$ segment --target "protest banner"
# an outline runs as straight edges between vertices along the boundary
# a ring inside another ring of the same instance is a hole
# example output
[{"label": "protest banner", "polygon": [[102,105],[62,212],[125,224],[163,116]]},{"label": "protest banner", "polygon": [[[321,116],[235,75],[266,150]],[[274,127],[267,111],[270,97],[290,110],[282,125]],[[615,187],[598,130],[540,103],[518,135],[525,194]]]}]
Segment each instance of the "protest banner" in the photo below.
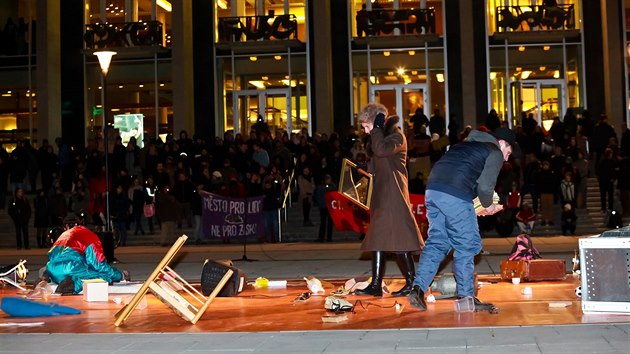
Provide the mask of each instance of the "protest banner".
[{"label": "protest banner", "polygon": [[[366,233],[369,225],[369,212],[359,207],[352,201],[344,195],[336,191],[326,192],[325,197],[328,209],[336,229],[340,231],[345,230],[350,230],[362,234]],[[425,200],[424,195],[416,194],[410,194],[411,208],[422,235],[426,240],[428,225],[426,214]]]},{"label": "protest banner", "polygon": [[228,238],[258,236],[264,234],[264,218],[262,209],[262,205],[264,196],[245,198],[232,198],[206,192],[202,192],[202,230],[206,238]]}]

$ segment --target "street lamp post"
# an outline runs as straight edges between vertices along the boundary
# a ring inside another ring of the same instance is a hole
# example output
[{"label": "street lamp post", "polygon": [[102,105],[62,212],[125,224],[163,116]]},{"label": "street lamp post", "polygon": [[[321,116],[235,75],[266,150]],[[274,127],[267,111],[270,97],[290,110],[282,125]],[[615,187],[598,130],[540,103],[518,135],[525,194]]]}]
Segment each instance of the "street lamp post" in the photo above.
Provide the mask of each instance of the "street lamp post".
[{"label": "street lamp post", "polygon": [[111,61],[112,57],[118,53],[112,51],[104,50],[100,51],[94,52],[98,59],[102,74],[102,88],[101,92],[102,108],[102,118],[103,122],[102,126],[102,130],[104,138],[105,160],[105,176],[106,198],[106,222],[105,231],[110,233],[110,218],[109,195],[109,177],[108,154],[109,154],[108,147],[108,125],[106,103],[106,79]]}]

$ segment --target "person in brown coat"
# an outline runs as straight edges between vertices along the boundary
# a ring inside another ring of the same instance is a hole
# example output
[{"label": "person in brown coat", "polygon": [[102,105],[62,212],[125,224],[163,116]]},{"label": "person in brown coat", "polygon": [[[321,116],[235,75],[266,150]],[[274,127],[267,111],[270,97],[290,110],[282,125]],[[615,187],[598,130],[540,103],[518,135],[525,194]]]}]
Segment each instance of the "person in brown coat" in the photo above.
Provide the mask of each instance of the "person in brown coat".
[{"label": "person in brown coat", "polygon": [[418,252],[423,248],[424,243],[410,206],[408,187],[408,176],[406,167],[407,149],[406,139],[398,127],[399,117],[394,115],[386,118],[387,110],[382,104],[368,104],[359,115],[359,121],[365,132],[370,134],[371,140],[370,149],[371,153],[370,170],[374,175],[373,184],[373,191],[370,209],[370,226],[361,247],[362,250],[373,252],[372,261],[372,282],[364,289],[355,292],[362,295],[382,296],[382,280],[385,272],[386,258],[385,253],[396,253],[398,264],[406,281],[406,285],[398,291],[392,293],[393,296],[407,296],[411,290],[415,274],[412,252]]}]

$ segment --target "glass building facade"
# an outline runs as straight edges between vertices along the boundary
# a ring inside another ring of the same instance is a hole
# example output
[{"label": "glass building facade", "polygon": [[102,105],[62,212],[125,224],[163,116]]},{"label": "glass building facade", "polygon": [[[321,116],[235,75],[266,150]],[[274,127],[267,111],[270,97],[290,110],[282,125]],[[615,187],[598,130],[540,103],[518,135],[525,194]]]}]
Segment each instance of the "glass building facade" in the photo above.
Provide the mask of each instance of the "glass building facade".
[{"label": "glass building facade", "polygon": [[[246,135],[259,118],[265,120],[276,134],[303,130],[328,133],[355,128],[357,111],[370,100],[383,103],[391,113],[400,115],[404,127],[418,110],[429,116],[436,110],[444,117],[458,119],[459,127],[482,124],[486,113],[493,108],[510,127],[519,124],[522,117],[531,114],[546,129],[570,107],[579,114],[586,108],[594,114],[608,113],[616,127],[627,125],[630,106],[630,0],[596,3],[577,0],[546,2],[535,0],[491,0],[464,2],[452,0],[345,0],[195,0],[180,2],[161,0],[7,0],[0,3],[0,139],[9,146],[19,139],[30,139],[36,143],[62,135],[80,144],[101,133],[104,121],[112,125],[116,116],[128,114],[142,116],[144,136],[153,137],[185,130],[218,137],[228,130]],[[116,51],[105,85],[94,52],[105,49]],[[107,94],[106,112],[103,108],[104,89]],[[79,127],[83,134],[70,133]]]}]

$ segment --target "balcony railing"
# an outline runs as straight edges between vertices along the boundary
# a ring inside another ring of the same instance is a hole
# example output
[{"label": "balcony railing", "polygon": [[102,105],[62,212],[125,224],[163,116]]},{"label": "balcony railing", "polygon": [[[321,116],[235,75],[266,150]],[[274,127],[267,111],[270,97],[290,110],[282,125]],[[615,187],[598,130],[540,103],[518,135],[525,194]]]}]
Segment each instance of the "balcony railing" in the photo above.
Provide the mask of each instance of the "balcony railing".
[{"label": "balcony railing", "polygon": [[365,10],[358,11],[356,16],[357,34],[358,37],[379,36],[381,35],[396,34],[395,29],[399,30],[399,35],[412,34],[436,34],[435,11],[434,7],[428,9],[382,9],[369,11]]},{"label": "balcony railing", "polygon": [[296,16],[291,14],[274,16],[270,15],[255,16],[225,17],[219,18],[218,28],[219,34],[219,42],[235,42],[248,41],[269,40],[273,39],[278,40],[297,39],[297,29],[298,25]]},{"label": "balcony railing", "polygon": [[518,31],[549,30],[570,30],[575,28],[575,13],[573,4],[549,6],[528,6],[524,7],[518,6],[500,6],[496,8],[496,18],[497,32]]},{"label": "balcony railing", "polygon": [[84,38],[86,49],[97,49],[121,47],[154,46],[159,46],[163,45],[163,27],[161,23],[157,21],[141,21],[137,22],[87,24]]}]

